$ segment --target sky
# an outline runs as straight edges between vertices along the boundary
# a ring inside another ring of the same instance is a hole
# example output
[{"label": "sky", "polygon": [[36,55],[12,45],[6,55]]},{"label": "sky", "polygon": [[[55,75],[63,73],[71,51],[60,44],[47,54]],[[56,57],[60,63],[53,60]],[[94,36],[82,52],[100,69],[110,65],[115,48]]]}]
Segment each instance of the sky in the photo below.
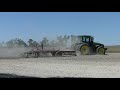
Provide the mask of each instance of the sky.
[{"label": "sky", "polygon": [[53,39],[57,36],[62,35],[90,35],[94,36],[94,40],[97,42],[104,43],[102,44],[109,45],[120,45],[120,12],[0,12],[0,42],[5,41],[7,41],[14,38],[20,38],[24,40],[25,41],[29,41],[27,40],[31,38],[34,40],[38,41],[42,40],[43,37],[49,37],[47,38],[51,40]]}]

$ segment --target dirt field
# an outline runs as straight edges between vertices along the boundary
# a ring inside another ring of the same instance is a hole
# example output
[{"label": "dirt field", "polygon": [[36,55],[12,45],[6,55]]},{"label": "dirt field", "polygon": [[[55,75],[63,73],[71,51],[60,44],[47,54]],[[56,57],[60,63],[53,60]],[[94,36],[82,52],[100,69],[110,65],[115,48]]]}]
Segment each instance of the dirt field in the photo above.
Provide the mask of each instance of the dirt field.
[{"label": "dirt field", "polygon": [[43,78],[58,77],[82,77],[105,78],[120,78],[120,53],[109,53],[106,55],[84,55],[68,57],[45,57],[35,58],[11,59],[0,59],[0,73],[6,73],[18,75],[23,76],[30,76]]}]

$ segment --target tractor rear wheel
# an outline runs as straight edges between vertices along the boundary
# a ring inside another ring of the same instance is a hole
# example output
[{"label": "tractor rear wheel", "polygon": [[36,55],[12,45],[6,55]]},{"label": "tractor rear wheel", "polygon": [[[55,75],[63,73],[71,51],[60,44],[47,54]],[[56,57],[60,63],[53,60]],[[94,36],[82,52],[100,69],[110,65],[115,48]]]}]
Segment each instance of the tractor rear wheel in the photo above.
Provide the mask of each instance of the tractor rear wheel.
[{"label": "tractor rear wheel", "polygon": [[84,44],[80,47],[80,51],[82,55],[86,55],[90,54],[90,47],[86,44]]},{"label": "tractor rear wheel", "polygon": [[103,55],[105,54],[105,50],[104,47],[101,46],[97,48],[97,52],[98,54]]}]

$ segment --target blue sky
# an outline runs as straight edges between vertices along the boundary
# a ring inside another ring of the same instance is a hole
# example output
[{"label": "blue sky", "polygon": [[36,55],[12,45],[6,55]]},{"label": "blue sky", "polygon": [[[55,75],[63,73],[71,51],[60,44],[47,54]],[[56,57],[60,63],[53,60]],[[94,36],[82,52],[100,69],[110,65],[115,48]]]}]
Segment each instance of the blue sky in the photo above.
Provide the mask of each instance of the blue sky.
[{"label": "blue sky", "polygon": [[64,34],[71,35],[71,34],[78,35],[92,35],[95,37],[95,41],[97,41],[105,44],[106,45],[120,45],[120,12],[0,12],[0,42],[2,41],[6,41],[15,38],[20,38],[26,41],[30,38],[35,39],[33,40],[39,41],[45,36],[49,38],[49,39],[53,39],[55,37],[59,35],[66,35]]}]

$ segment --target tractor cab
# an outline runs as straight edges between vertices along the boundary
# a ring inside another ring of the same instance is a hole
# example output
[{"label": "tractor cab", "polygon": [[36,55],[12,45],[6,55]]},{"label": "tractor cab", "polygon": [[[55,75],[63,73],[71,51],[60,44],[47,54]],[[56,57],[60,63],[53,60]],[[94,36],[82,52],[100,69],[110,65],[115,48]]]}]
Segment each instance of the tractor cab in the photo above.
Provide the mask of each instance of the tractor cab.
[{"label": "tractor cab", "polygon": [[77,36],[78,38],[78,42],[82,43],[93,44],[94,38],[91,36],[87,35],[83,35],[81,36]]}]

